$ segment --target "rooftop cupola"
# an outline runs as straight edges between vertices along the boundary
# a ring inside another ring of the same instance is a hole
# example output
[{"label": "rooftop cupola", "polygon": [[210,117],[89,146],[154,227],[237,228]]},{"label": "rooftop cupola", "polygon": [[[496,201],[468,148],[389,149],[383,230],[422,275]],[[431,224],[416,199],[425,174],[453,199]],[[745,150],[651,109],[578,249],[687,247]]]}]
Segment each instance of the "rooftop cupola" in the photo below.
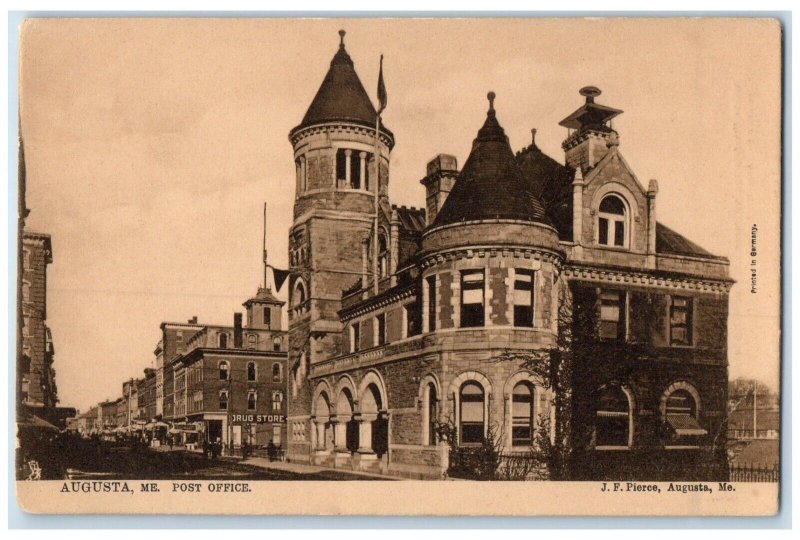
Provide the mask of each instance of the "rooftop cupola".
[{"label": "rooftop cupola", "polygon": [[452,189],[431,226],[435,227],[459,222],[502,219],[529,221],[549,224],[544,208],[531,189],[529,183],[525,181],[509,144],[508,138],[497,119],[494,104],[495,96],[494,92],[488,92],[489,107],[485,121],[473,143],[471,152],[463,168],[458,175]]},{"label": "rooftop cupola", "polygon": [[568,136],[562,144],[565,153],[566,165],[571,168],[581,168],[584,173],[595,166],[605,156],[609,148],[618,144],[618,133],[612,128],[611,120],[624,111],[596,103],[595,99],[601,94],[601,90],[593,86],[587,86],[580,89],[579,94],[585,97],[585,103],[558,124],[568,129]]}]

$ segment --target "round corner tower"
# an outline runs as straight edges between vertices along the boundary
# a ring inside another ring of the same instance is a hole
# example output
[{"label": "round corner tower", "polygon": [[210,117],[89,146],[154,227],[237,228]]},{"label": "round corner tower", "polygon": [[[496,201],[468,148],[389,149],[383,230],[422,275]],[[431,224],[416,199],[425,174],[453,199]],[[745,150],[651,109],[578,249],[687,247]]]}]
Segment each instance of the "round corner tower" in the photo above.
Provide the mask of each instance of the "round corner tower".
[{"label": "round corner tower", "polygon": [[376,193],[381,206],[387,205],[390,152],[394,145],[394,135],[382,125],[378,126],[378,115],[354,68],[354,64],[344,46],[344,31],[340,31],[340,43],[326,76],[300,124],[289,132],[296,170],[296,188],[293,219],[289,240],[290,284],[289,323],[290,377],[289,386],[289,454],[300,459],[308,454],[309,437],[310,391],[308,381],[314,364],[340,353],[342,326],[338,313],[341,308],[342,293],[363,278],[362,253],[374,227],[376,212]]}]

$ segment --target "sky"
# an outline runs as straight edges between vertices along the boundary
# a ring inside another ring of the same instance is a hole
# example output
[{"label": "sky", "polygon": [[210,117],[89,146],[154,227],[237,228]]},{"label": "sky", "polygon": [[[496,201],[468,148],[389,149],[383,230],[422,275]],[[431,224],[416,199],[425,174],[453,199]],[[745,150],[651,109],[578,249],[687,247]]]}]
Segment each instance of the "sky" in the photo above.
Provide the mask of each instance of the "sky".
[{"label": "sky", "polygon": [[[391,158],[390,197],[395,204],[423,207],[425,164],[438,153],[454,154],[462,164],[486,115],[488,90],[495,91],[497,116],[516,151],[529,144],[533,127],[539,148],[563,163],[561,144],[567,133],[557,123],[582,104],[578,89],[591,84],[603,90],[597,102],[626,111],[614,121],[623,154],[644,187],[652,177],[658,180],[657,219],[731,262],[729,352],[730,376],[757,377],[776,387],[779,375],[780,88],[780,34],[777,22],[766,20],[566,19],[340,20],[304,19],[37,19],[23,25],[21,49],[21,120],[28,175],[29,229],[51,234],[55,259],[48,271],[48,324],[53,331],[60,404],[84,409],[101,400],[121,396],[121,383],[152,365],[161,321],[184,321],[196,315],[201,322],[228,324],[261,283],[262,211],[267,202],[269,262],[285,268],[296,177],[288,132],[299,123],[323,79],[339,43],[338,29],[347,29],[346,44],[362,82],[374,101],[380,53],[383,57],[388,106],[382,117],[397,139]],[[751,228],[757,224],[757,294],[750,293]]]}]

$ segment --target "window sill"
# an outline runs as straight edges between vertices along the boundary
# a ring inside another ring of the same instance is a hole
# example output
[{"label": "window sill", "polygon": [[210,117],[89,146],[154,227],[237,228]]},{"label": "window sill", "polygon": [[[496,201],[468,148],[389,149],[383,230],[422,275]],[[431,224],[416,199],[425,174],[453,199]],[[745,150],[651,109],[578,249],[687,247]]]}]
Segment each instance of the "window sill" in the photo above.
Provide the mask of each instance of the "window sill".
[{"label": "window sill", "polygon": [[596,446],[594,449],[597,451],[630,451],[631,449],[630,447],[626,446]]},{"label": "window sill", "polygon": [[599,249],[611,251],[616,252],[628,253],[632,253],[628,246],[613,246],[601,244],[598,242],[596,242],[593,247]]},{"label": "window sill", "polygon": [[668,446],[664,446],[665,450],[699,450],[701,446],[695,445],[666,445]]}]

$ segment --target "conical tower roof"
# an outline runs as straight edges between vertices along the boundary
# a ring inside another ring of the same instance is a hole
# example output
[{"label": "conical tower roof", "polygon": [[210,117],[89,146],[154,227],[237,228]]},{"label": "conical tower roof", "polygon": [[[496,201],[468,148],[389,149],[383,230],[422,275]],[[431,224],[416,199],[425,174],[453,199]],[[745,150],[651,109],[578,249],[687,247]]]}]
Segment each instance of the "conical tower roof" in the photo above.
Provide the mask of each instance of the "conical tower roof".
[{"label": "conical tower roof", "polygon": [[[308,126],[336,121],[345,121],[363,125],[369,127],[375,127],[377,112],[370,99],[355,70],[353,61],[345,49],[344,40],[345,31],[341,29],[339,33],[341,39],[338,51],[331,60],[330,67],[317,93],[307,111],[300,125],[293,129],[293,133]],[[382,131],[388,131],[382,124]]]},{"label": "conical tower roof", "polygon": [[431,227],[461,222],[494,219],[510,219],[550,224],[543,206],[531,189],[530,183],[525,181],[521,170],[510,147],[507,136],[497,120],[493,104],[495,95],[492,91],[488,95],[490,104],[486,120],[474,141],[472,150],[449,195]]}]

